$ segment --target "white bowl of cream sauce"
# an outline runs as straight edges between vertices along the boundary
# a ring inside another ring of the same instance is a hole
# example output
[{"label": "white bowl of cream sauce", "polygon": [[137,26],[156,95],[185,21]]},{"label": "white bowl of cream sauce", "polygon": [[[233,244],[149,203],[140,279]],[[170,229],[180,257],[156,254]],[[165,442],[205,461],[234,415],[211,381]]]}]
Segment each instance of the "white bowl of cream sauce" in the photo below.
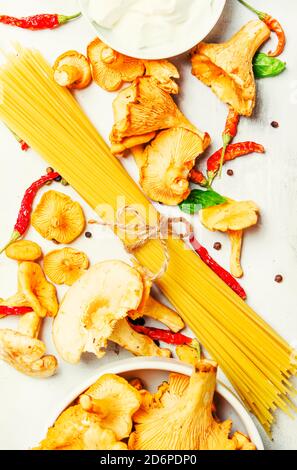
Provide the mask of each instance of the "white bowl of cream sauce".
[{"label": "white bowl of cream sauce", "polygon": [[227,0],[80,0],[81,9],[84,15],[94,28],[98,37],[110,47],[126,55],[137,58],[151,60],[169,58],[183,53],[192,48],[206,36],[214,28],[222,13]]}]

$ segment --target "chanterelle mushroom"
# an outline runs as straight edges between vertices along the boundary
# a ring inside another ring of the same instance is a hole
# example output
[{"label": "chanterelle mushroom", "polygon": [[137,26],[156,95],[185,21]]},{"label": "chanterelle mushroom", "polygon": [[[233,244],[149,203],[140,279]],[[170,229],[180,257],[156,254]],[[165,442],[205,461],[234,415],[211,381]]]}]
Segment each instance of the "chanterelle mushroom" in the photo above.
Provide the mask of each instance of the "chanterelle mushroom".
[{"label": "chanterelle mushroom", "polygon": [[256,89],[252,63],[254,55],[259,48],[270,36],[270,31],[264,22],[258,20],[248,22],[237,34],[227,42],[222,44],[212,44],[200,43],[193,52],[192,58],[193,74],[204,83],[211,88],[216,95],[224,102],[231,106],[238,114],[246,116],[251,116],[256,102]]},{"label": "chanterelle mushroom", "polygon": [[5,253],[7,257],[19,261],[35,261],[42,257],[42,251],[40,247],[37,243],[27,240],[20,240],[11,244],[6,248]]},{"label": "chanterelle mushroom", "polygon": [[[182,395],[174,389],[172,394],[171,384],[160,400],[161,406],[153,407],[147,410],[140,410],[134,417],[136,431],[130,437],[128,446],[132,450],[235,450],[235,443],[229,437],[232,425],[231,421],[219,423],[212,417],[212,406],[216,385],[216,375],[217,367],[210,363],[202,362],[192,376],[187,388],[183,390]],[[186,382],[182,381],[180,385],[183,389]]]},{"label": "chanterelle mushroom", "polygon": [[79,251],[72,248],[64,248],[64,249],[52,251],[45,256],[43,265],[46,276],[53,282],[58,285],[63,284],[70,286],[74,284],[79,278],[89,267],[89,261],[85,253]]},{"label": "chanterelle mushroom", "polygon": [[41,268],[37,263],[31,262],[23,262],[19,264],[18,277],[18,281],[19,291],[25,299],[24,304],[32,308],[36,314],[42,317],[48,316],[53,317],[58,313],[58,302],[55,287],[47,281]]},{"label": "chanterelle mushroom", "polygon": [[171,352],[167,349],[159,348],[152,339],[151,340],[148,336],[137,333],[132,327],[127,319],[122,319],[117,322],[115,327],[109,339],[110,340],[115,343],[129,351],[136,356],[168,357],[171,357]]},{"label": "chanterelle mushroom", "polygon": [[144,316],[147,316],[162,323],[168,327],[172,331],[176,333],[184,329],[185,325],[182,319],[178,314],[178,313],[166,306],[150,296],[145,305],[143,313]]},{"label": "chanterelle mushroom", "polygon": [[239,432],[235,432],[232,439],[235,441],[236,445],[236,450],[248,451],[252,451],[257,450],[256,447],[251,441],[248,437],[243,434]]},{"label": "chanterelle mushroom", "polygon": [[[210,142],[209,136],[198,131],[196,133],[183,127],[177,128],[175,127],[161,132],[157,136],[153,141],[142,150],[139,147],[134,150],[136,161],[140,167],[140,183],[146,195],[153,200],[164,204],[173,206],[177,205],[186,199],[190,193],[189,180],[189,175],[195,164],[196,158],[201,155],[208,146]],[[138,153],[143,152],[141,157]]]},{"label": "chanterelle mushroom", "polygon": [[119,440],[129,437],[133,427],[132,417],[139,408],[141,404],[141,398],[139,392],[123,378],[112,374],[108,374],[103,376],[84,393],[80,398],[80,403],[84,410],[94,413],[100,417],[102,426],[114,432],[115,436]]},{"label": "chanterelle mushroom", "polygon": [[19,325],[19,331],[15,331],[8,329],[0,330],[0,358],[22,373],[29,376],[39,378],[46,378],[52,376],[55,372],[57,368],[57,359],[53,356],[45,356],[45,352],[46,348],[43,342],[37,339],[40,327],[41,320],[35,312],[25,314],[20,320]]},{"label": "chanterelle mushroom", "polygon": [[31,221],[34,228],[46,239],[55,241],[59,243],[67,244],[72,242],[83,232],[85,225],[85,218],[81,207],[78,203],[73,201],[69,196],[56,191],[47,191],[42,197],[38,205],[32,214]]},{"label": "chanterelle mushroom", "polygon": [[93,79],[99,86],[108,91],[115,91],[119,89],[124,82],[131,82],[140,76],[144,75],[145,69],[143,62],[137,59],[131,58],[117,52],[102,42],[100,39],[97,38],[90,43],[87,49],[87,54],[91,64]]},{"label": "chanterelle mushroom", "polygon": [[53,326],[53,336],[56,347],[62,358],[66,361],[74,364],[78,363],[83,352],[93,352],[99,359],[104,355],[108,340],[118,320],[126,317],[131,310],[137,310],[142,301],[144,288],[142,277],[138,270],[121,261],[108,261],[97,264],[88,270],[67,292],[61,305]]},{"label": "chanterelle mushroom", "polygon": [[145,71],[146,76],[152,77],[156,82],[161,89],[168,93],[173,94],[178,94],[179,88],[176,82],[172,78],[179,79],[180,75],[176,67],[172,63],[167,60],[151,60],[149,61],[144,61],[146,72]]},{"label": "chanterelle mushroom", "polygon": [[87,87],[91,83],[92,79],[91,71],[89,63],[86,57],[78,52],[70,50],[66,52],[58,57],[53,67],[54,71],[54,78],[57,83],[61,86],[66,87],[70,89],[82,89]]},{"label": "chanterelle mushroom", "polygon": [[232,248],[231,253],[231,272],[234,276],[240,278],[244,274],[240,262],[244,230],[257,224],[259,213],[259,208],[253,201],[244,201],[240,202],[229,200],[228,202],[220,205],[211,207],[201,210],[199,214],[202,224],[211,231],[216,231],[216,230],[228,233],[231,243]]},{"label": "chanterelle mushroom", "polygon": [[35,450],[127,450],[126,444],[119,442],[113,432],[101,426],[101,418],[95,414],[86,412],[80,405],[76,405],[70,407],[63,412],[57,420],[53,427],[48,430],[47,436]]},{"label": "chanterelle mushroom", "polygon": [[143,77],[138,79],[129,87],[121,91],[113,102],[114,118],[115,124],[114,124],[110,138],[112,146],[111,149],[114,154],[122,154],[125,150],[147,142],[152,139],[157,131],[174,127],[179,127],[191,130],[195,133],[199,133],[197,130],[180,111],[169,93],[165,92],[152,77]]}]

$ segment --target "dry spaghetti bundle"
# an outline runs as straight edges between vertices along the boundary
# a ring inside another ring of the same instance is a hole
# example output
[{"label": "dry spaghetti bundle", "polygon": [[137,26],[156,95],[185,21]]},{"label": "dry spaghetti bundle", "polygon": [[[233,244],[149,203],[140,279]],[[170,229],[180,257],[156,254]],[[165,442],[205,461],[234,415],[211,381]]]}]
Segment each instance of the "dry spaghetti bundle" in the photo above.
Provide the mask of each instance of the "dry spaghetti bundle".
[{"label": "dry spaghetti bundle", "polygon": [[[183,241],[171,238],[168,242],[170,253],[169,269],[158,283],[163,292],[181,314],[190,327],[224,371],[249,409],[256,415],[268,433],[274,420],[273,413],[278,407],[287,412],[295,406],[289,401],[294,390],[289,380],[291,375],[296,373],[296,361],[289,345],[208,268],[195,253],[185,248]],[[112,156],[108,147],[79,106],[69,91],[58,86],[53,80],[51,68],[37,51],[19,49],[17,55],[8,56],[7,64],[0,71],[2,94],[0,108],[0,117],[11,129],[19,135],[68,181],[94,209],[103,204],[112,206],[114,210],[119,209],[118,198],[124,198],[122,204],[141,206],[146,214],[157,218],[156,212],[116,159]],[[141,263],[156,272],[162,262],[163,253],[158,241],[152,240],[137,251],[136,255]],[[99,215],[106,217],[102,210]]]}]

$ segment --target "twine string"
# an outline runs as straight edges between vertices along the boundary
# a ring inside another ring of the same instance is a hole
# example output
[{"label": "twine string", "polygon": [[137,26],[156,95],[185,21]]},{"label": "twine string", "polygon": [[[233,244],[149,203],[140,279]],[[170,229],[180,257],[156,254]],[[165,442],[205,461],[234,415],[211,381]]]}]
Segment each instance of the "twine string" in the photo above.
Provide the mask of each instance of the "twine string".
[{"label": "twine string", "polygon": [[[164,260],[159,271],[156,273],[152,273],[151,271],[144,267],[143,268],[149,280],[152,282],[156,281],[162,278],[168,269],[170,261],[170,255],[167,240],[170,235],[174,235],[183,240],[190,238],[193,233],[193,226],[183,217],[170,218],[160,215],[157,223],[153,225],[147,224],[144,218],[137,209],[132,206],[125,206],[117,211],[116,220],[115,222],[109,222],[93,220],[89,221],[89,223],[100,225],[104,227],[108,227],[114,230],[122,230],[125,236],[128,236],[136,240],[134,243],[129,244],[125,244],[126,250],[131,254],[146,244],[150,240],[154,239],[159,240],[163,250]],[[174,227],[178,224],[184,226],[184,230],[177,233]],[[127,223],[125,222],[125,218],[128,214],[134,216],[134,218],[131,222]]]}]

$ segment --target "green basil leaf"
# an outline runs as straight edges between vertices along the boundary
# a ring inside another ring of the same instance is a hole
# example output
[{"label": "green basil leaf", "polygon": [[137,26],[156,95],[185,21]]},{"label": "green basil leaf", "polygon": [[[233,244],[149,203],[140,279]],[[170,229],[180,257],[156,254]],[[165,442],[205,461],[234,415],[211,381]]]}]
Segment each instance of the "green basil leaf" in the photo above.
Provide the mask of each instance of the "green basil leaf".
[{"label": "green basil leaf", "polygon": [[274,57],[271,57],[263,53],[259,53],[255,55],[253,66],[255,77],[258,78],[274,77],[278,75],[283,72],[286,68],[286,64],[279,59]]},{"label": "green basil leaf", "polygon": [[180,204],[180,209],[184,212],[188,214],[192,215],[198,212],[199,210],[218,205],[223,204],[228,200],[211,189],[205,190],[207,191],[195,189],[191,193],[187,199]]}]

